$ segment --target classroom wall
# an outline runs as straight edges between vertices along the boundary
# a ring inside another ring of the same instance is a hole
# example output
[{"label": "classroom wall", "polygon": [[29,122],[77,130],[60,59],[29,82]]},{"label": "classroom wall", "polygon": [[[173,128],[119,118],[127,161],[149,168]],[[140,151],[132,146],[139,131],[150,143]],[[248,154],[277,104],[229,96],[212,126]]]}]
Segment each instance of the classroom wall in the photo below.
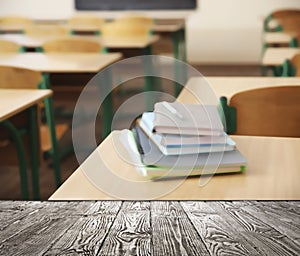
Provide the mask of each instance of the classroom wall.
[{"label": "classroom wall", "polygon": [[[273,10],[281,8],[300,8],[300,0],[230,0],[199,0],[199,9],[192,14],[181,12],[179,16],[187,16],[187,58],[189,62],[197,64],[259,64],[261,53],[262,26],[263,18]],[[9,15],[21,15],[33,17],[37,19],[65,19],[72,15],[76,12],[74,8],[73,0],[0,0],[0,16]],[[150,14],[159,17],[171,17],[177,13],[171,12],[167,13],[163,12],[153,12]],[[107,18],[112,13],[103,13]]]},{"label": "classroom wall", "polygon": [[190,63],[209,64],[259,64],[261,55],[262,43],[262,38],[263,18],[274,10],[282,8],[300,8],[300,0],[243,0],[199,0],[200,2],[198,11],[191,15],[187,21],[187,58]]}]

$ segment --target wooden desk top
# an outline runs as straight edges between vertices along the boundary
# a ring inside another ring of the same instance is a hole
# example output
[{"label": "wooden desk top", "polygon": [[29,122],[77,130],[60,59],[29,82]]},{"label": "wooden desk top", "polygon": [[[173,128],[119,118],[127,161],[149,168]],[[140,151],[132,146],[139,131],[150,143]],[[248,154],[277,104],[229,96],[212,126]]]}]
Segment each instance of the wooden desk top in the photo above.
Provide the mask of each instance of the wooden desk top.
[{"label": "wooden desk top", "polygon": [[[229,199],[300,199],[300,190],[295,181],[300,178],[299,166],[300,162],[295,155],[300,154],[300,139],[283,138],[261,137],[234,136],[239,148],[246,157],[249,163],[248,170],[243,174],[214,176],[208,185],[202,188],[198,187],[198,178],[191,178],[186,180],[183,185],[176,190],[160,199],[184,200]],[[218,104],[218,98],[225,95],[229,98],[234,94],[240,91],[269,86],[300,85],[300,78],[249,77],[208,77],[206,78],[194,78],[190,79],[186,86],[179,95],[178,100],[186,103],[197,103],[202,95],[209,104]],[[79,167],[70,178],[52,195],[51,200],[84,199],[112,199],[111,197],[102,192],[92,185]],[[115,170],[129,170],[129,174],[134,172],[130,166],[116,160],[111,154],[114,150],[110,143],[111,141],[111,136],[109,136],[106,141],[98,147],[99,152],[109,152],[110,156],[109,166],[113,165]],[[201,83],[209,84],[212,87],[214,94],[210,95],[203,92]],[[288,174],[284,172],[281,170],[288,170]]]},{"label": "wooden desk top", "polygon": [[36,104],[42,100],[43,99],[51,95],[53,91],[49,90],[27,89],[0,89],[0,121],[3,121],[24,110]]},{"label": "wooden desk top", "polygon": [[[199,177],[188,178],[178,187],[168,194],[156,199],[165,200],[241,200],[245,199],[250,200],[258,199],[263,200],[281,200],[300,199],[300,189],[299,185],[300,175],[299,169],[300,163],[299,157],[300,153],[300,138],[286,138],[243,136],[231,136],[237,142],[237,147],[247,159],[248,163],[247,169],[244,173],[221,175],[215,175],[205,186],[199,187]],[[120,131],[113,131],[101,144],[94,152],[63,184],[50,198],[50,200],[96,200],[119,199],[108,195],[95,186],[89,177],[93,176],[93,180],[105,179],[105,171],[102,170],[103,166],[109,166],[110,171],[132,180],[141,181],[145,179],[137,178],[138,174],[134,166],[130,164],[127,160],[119,156],[119,151],[113,146],[120,135]],[[147,195],[152,188],[150,183],[145,183],[143,193]],[[171,186],[176,180],[168,180],[166,181],[158,181],[164,186]],[[134,188],[129,187],[131,193],[136,195],[133,200],[139,199],[140,191],[133,191]],[[94,156],[101,156],[95,165],[89,159],[95,160]],[[116,191],[119,189],[117,185]]]},{"label": "wooden desk top", "polygon": [[[204,102],[209,102],[209,104],[218,104],[220,96],[225,96],[229,99],[235,94],[242,91],[265,87],[276,86],[295,85],[300,86],[300,78],[296,77],[194,77],[189,80],[184,88],[178,96],[177,100],[184,103],[192,103],[196,104],[203,99]],[[213,94],[207,94],[207,89],[206,91],[205,85],[209,85],[212,90]]]},{"label": "wooden desk top", "polygon": [[109,65],[121,59],[122,55],[119,53],[109,53],[105,54],[91,53],[54,53],[48,54],[32,52],[27,53],[9,54],[0,54],[0,65],[8,65],[27,68],[43,72],[82,72],[88,72],[95,73]]},{"label": "wooden desk top", "polygon": [[[184,28],[184,22],[182,21],[178,22],[160,23],[160,22],[153,24],[152,29],[152,31],[157,32],[175,32],[183,28]],[[58,24],[60,27],[63,26],[72,31],[79,32],[95,32],[100,30],[101,32],[101,24],[100,26],[90,24],[86,25],[87,24],[78,25],[74,26],[66,24],[66,20],[63,24],[60,20],[60,22],[54,24]],[[0,25],[0,31],[13,33],[17,33],[25,29],[27,25],[19,24],[17,25]],[[53,25],[53,23],[48,23],[52,25]]]},{"label": "wooden desk top", "polygon": [[69,38],[77,38],[93,40],[98,42],[109,48],[144,48],[158,41],[160,36],[156,35],[145,37],[133,37],[123,38],[125,37],[119,38],[117,37],[109,38],[98,36],[73,35],[67,36],[61,37],[63,36],[56,37],[58,36],[42,36],[36,37],[30,36],[23,34],[4,34],[0,35],[0,39],[12,41],[20,45],[25,47],[32,48],[41,47],[45,41],[54,39]]},{"label": "wooden desk top", "polygon": [[210,202],[194,201],[165,201],[161,202],[153,201],[133,201],[125,202],[121,201],[46,202],[0,201],[1,217],[1,250],[7,255],[48,255],[67,254],[78,255],[82,254],[93,255],[185,255],[193,256],[226,255],[299,255],[299,225],[300,203],[296,201],[277,201],[273,202],[259,201]]},{"label": "wooden desk top", "polygon": [[267,66],[271,66],[282,65],[286,59],[291,59],[295,54],[300,53],[300,48],[290,48],[286,47],[270,48],[270,47],[266,49],[263,55],[262,64],[262,65]]}]

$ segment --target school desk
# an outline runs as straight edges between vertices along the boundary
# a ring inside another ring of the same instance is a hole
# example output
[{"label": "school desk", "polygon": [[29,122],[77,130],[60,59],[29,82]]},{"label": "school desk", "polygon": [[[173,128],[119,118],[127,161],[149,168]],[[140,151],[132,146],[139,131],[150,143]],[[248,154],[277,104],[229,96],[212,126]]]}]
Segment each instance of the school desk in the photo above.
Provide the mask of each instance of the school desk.
[{"label": "school desk", "polygon": [[[298,158],[300,151],[300,138],[254,137],[256,136],[231,136],[237,143],[237,147],[245,156],[248,162],[248,166],[246,172],[241,174],[215,175],[205,186],[199,187],[199,177],[189,178],[183,181],[182,185],[168,194],[155,199],[178,200],[207,200],[211,199],[215,200],[262,199],[266,200],[285,199],[300,199],[300,190],[298,185],[298,181],[300,177],[299,166],[300,162]],[[105,141],[92,153],[92,157],[87,159],[65,182],[50,198],[50,200],[62,200],[75,199],[80,200],[89,199],[93,200],[112,199],[117,199],[105,193],[95,186],[93,180],[87,178],[93,176],[99,179],[105,179],[100,166],[104,164],[113,172],[138,180],[143,178],[137,174],[137,170],[119,155],[118,148],[114,147],[114,138],[118,137],[118,130],[109,135]],[[279,85],[299,85],[300,79],[296,78],[237,77],[209,77],[205,79],[200,77],[191,79],[178,97],[179,101],[187,103],[195,103],[203,98],[208,103],[217,104],[219,96],[225,96],[229,98],[234,94],[240,91],[250,89],[267,86]],[[102,162],[94,166],[90,159],[99,154],[101,156]],[[135,194],[131,199],[140,199],[139,196],[142,192],[137,190]],[[167,186],[171,186],[172,180],[160,181]],[[213,93],[207,93],[207,83],[213,89]],[[147,187],[145,186],[144,196],[147,198]],[[201,87],[202,82],[204,86],[205,92]]]},{"label": "school desk", "polygon": [[28,110],[29,112],[29,125],[28,123],[30,140],[30,155],[32,175],[33,199],[39,199],[39,171],[38,162],[39,156],[38,141],[36,135],[39,134],[38,130],[36,105],[45,98],[51,96],[52,92],[51,90],[17,89],[0,89],[0,100],[1,104],[0,109],[0,124],[10,131],[11,134],[14,139],[19,157],[19,161],[21,184],[21,193],[23,199],[29,199],[26,156],[23,147],[23,143],[20,137],[20,133],[8,119],[23,111]]},{"label": "school desk", "polygon": [[[0,65],[9,65],[19,67],[27,68],[39,71],[45,73],[96,73],[103,69],[109,65],[121,59],[122,55],[119,53],[109,53],[105,54],[89,53],[53,53],[49,54],[32,52],[27,53],[13,54],[5,54],[7,53],[0,54]],[[111,100],[104,106],[103,114],[103,118],[108,121],[102,122],[103,134],[108,134],[110,131],[110,126],[112,118],[112,104]]]}]

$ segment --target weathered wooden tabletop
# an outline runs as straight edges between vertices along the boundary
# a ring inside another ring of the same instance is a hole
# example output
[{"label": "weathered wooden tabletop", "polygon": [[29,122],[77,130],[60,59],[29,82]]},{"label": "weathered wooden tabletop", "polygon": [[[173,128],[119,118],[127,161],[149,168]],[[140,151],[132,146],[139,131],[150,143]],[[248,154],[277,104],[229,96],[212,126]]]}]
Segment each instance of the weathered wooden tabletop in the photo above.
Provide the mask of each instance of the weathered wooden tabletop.
[{"label": "weathered wooden tabletop", "polygon": [[90,255],[300,255],[300,201],[294,201],[220,201],[141,201],[105,201],[57,202],[42,202],[0,201],[0,255],[75,255],[79,254]]}]

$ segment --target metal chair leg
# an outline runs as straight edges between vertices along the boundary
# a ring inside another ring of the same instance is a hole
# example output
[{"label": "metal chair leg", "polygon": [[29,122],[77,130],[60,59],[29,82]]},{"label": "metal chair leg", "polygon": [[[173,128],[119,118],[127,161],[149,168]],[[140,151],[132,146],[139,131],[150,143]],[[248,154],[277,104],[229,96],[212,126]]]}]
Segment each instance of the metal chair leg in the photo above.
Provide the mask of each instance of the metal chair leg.
[{"label": "metal chair leg", "polygon": [[21,135],[14,125],[10,122],[10,121],[6,120],[2,122],[0,122],[0,124],[6,129],[7,129],[16,147],[19,164],[20,179],[21,187],[21,196],[23,200],[28,200],[29,198],[28,184],[27,165],[26,156],[25,152],[24,145],[21,139]]}]

